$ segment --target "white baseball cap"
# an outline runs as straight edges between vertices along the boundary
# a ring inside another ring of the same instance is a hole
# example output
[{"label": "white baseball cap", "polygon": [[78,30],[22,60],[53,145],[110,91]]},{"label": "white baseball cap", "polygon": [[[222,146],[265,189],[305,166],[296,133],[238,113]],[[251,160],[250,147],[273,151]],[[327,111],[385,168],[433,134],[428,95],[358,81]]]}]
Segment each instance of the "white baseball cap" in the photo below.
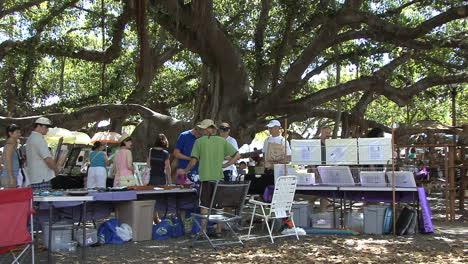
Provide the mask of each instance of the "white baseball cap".
[{"label": "white baseball cap", "polygon": [[52,126],[52,122],[47,118],[45,117],[41,117],[39,118],[34,122],[37,124],[45,125],[50,127]]},{"label": "white baseball cap", "polygon": [[277,120],[272,120],[266,125],[269,129],[270,128],[277,126],[281,127],[281,125],[279,121]]}]

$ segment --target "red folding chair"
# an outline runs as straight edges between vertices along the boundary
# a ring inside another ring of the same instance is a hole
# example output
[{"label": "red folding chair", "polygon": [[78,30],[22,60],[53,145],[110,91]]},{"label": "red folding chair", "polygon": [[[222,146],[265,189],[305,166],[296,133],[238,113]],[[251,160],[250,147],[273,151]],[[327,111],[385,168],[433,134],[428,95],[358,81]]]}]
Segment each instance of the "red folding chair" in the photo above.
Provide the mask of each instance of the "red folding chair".
[{"label": "red folding chair", "polygon": [[[33,223],[33,218],[32,214],[34,213],[33,204],[33,193],[32,188],[20,188],[18,189],[12,189],[0,190],[0,255],[11,253],[13,257],[13,261],[10,263],[18,263],[28,250],[31,250],[31,263],[34,263],[34,246]],[[13,250],[24,245],[26,246],[16,255]],[[28,219],[30,222],[30,230],[28,230]]]}]

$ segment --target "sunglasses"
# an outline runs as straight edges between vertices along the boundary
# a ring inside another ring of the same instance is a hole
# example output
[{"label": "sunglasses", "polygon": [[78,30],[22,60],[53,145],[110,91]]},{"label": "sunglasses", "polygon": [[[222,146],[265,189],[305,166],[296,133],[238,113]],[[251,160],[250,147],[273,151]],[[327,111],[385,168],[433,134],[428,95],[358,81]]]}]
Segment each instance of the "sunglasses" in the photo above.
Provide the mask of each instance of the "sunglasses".
[{"label": "sunglasses", "polygon": [[230,127],[220,126],[219,129],[225,131],[231,130],[230,129]]}]

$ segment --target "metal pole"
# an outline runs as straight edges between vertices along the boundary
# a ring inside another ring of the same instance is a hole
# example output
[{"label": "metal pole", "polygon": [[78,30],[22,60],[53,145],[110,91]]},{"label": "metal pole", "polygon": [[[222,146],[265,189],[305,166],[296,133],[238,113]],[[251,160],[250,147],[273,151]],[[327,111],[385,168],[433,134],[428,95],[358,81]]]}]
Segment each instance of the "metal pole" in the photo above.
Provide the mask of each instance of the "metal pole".
[{"label": "metal pole", "polygon": [[396,235],[396,191],[395,186],[396,182],[395,171],[395,134],[394,121],[392,116],[392,119],[392,167],[392,200],[393,220],[393,234]]}]

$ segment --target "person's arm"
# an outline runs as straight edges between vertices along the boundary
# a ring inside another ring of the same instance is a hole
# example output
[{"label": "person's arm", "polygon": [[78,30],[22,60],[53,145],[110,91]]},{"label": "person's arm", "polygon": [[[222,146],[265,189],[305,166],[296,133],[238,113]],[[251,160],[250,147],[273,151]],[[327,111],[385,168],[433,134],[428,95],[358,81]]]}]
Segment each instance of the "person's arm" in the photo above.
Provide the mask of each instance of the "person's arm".
[{"label": "person's arm", "polygon": [[186,174],[195,166],[198,161],[198,159],[194,158],[193,156],[190,160],[189,164],[187,166],[182,172],[182,174]]},{"label": "person's arm", "polygon": [[110,162],[106,153],[104,151],[104,159],[106,166],[110,166],[111,162]]},{"label": "person's arm", "polygon": [[233,157],[232,156],[228,162],[222,165],[222,168],[224,168],[228,167],[233,164],[239,159],[240,159],[240,155],[239,152],[236,152],[236,153]]},{"label": "person's arm", "polygon": [[175,158],[185,160],[191,160],[191,158],[190,157],[185,155],[178,149],[174,149],[174,150],[173,154]]},{"label": "person's arm", "polygon": [[9,187],[12,188],[16,188],[17,184],[16,181],[16,177],[17,176],[13,175],[13,153],[14,149],[13,145],[9,144],[7,146],[6,144],[5,150],[3,155],[5,155],[6,159],[5,158],[6,163],[4,169],[6,169],[9,180]]},{"label": "person's arm", "polygon": [[171,169],[170,161],[169,156],[165,161],[166,178],[167,178],[166,180],[167,184],[172,184]]},{"label": "person's arm", "polygon": [[126,150],[127,162],[127,167],[130,171],[134,172],[133,163],[133,159],[132,154],[130,150],[128,150],[127,152]]},{"label": "person's arm", "polygon": [[50,157],[46,157],[45,159],[44,157],[44,161],[50,169],[54,170],[56,177],[59,173],[59,171],[54,160]]},{"label": "person's arm", "polygon": [[150,160],[151,156],[151,150],[150,148],[148,155],[147,161],[146,162],[146,166],[147,168],[151,168]]}]

